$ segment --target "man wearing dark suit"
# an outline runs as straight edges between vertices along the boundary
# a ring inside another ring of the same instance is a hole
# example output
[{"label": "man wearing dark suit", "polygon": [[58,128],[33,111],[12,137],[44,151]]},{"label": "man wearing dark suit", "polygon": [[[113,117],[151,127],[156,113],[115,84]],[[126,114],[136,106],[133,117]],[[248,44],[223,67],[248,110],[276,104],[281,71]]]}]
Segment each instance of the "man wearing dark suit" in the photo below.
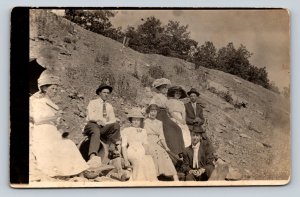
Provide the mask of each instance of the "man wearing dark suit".
[{"label": "man wearing dark suit", "polygon": [[215,159],[214,153],[214,149],[208,139],[207,140],[203,140],[201,136],[202,136],[203,131],[201,127],[194,126],[192,131],[191,129],[191,131],[192,145],[186,148],[185,149],[183,153],[183,163],[181,169],[181,170],[185,175],[185,180],[188,181],[207,181],[210,177],[215,167],[213,163]]},{"label": "man wearing dark suit", "polygon": [[[186,114],[186,123],[188,126],[190,130],[192,130],[194,126],[199,126],[203,125],[204,121],[203,110],[201,104],[197,102],[197,100],[200,94],[195,88],[191,88],[191,90],[187,93],[191,101],[185,104]],[[203,137],[206,138],[206,136]]]}]

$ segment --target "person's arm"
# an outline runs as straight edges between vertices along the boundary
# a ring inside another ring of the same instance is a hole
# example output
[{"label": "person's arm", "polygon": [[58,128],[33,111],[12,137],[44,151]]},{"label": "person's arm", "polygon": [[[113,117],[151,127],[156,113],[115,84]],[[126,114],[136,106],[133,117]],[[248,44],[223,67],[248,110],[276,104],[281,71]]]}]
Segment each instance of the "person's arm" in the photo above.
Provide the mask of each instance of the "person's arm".
[{"label": "person's arm", "polygon": [[159,132],[158,130],[159,136],[159,138],[161,143],[163,147],[166,151],[170,151],[170,150],[166,143],[164,135],[163,130],[162,122],[160,121],[158,125],[158,128]]},{"label": "person's arm", "polygon": [[170,112],[171,117],[178,121],[179,123],[183,124],[187,123],[179,116],[181,115],[176,114],[178,113]]},{"label": "person's arm", "polygon": [[143,145],[145,152],[146,155],[149,155],[150,154],[149,150],[149,146],[148,141],[147,134],[145,129],[142,129],[143,135]]},{"label": "person's arm", "polygon": [[214,155],[215,151],[212,145],[208,140],[204,140],[203,144],[205,142],[204,146],[205,150],[205,163],[204,170],[205,168],[205,173],[208,179],[211,175],[211,174],[215,167],[213,161],[215,160],[215,156]]},{"label": "person's arm", "polygon": [[185,125],[186,123],[186,112],[184,104],[183,105],[182,115],[182,119],[184,123]]},{"label": "person's arm", "polygon": [[184,151],[183,154],[183,161],[181,169],[182,169],[183,173],[188,174],[192,169],[189,164],[190,163],[188,155],[186,151]]},{"label": "person's arm", "polygon": [[130,166],[129,159],[128,161],[127,147],[128,143],[127,138],[125,131],[126,130],[122,130],[121,133],[121,140],[122,140],[121,144],[122,150],[122,154],[124,159],[124,163],[125,167],[126,167]]},{"label": "person's arm", "polygon": [[202,106],[201,108],[200,104],[198,104],[197,103],[199,112],[198,115],[199,121],[197,122],[201,125],[204,124],[204,119]]}]

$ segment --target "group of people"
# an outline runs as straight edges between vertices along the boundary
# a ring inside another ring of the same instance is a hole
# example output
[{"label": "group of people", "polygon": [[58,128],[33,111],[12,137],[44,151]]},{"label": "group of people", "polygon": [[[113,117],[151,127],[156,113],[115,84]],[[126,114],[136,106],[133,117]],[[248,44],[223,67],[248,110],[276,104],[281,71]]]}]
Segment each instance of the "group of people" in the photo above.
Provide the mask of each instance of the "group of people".
[{"label": "group of people", "polygon": [[[116,168],[121,171],[128,169],[131,173],[125,180],[140,181],[154,181],[167,179],[177,181],[203,181],[208,180],[214,168],[214,151],[202,127],[204,120],[202,106],[196,101],[200,94],[194,87],[187,93],[179,86],[171,86],[170,80],[164,78],[156,79],[153,83],[153,88],[155,93],[151,99],[143,104],[145,110],[135,107],[128,112],[127,116],[130,126],[121,130],[119,122],[115,115],[113,106],[107,101],[114,88],[109,85],[103,83],[96,89],[97,99],[90,101],[87,108],[87,123],[82,134],[89,138],[87,161],[83,159],[82,155],[76,146],[71,140],[62,137],[59,127],[61,112],[58,107],[51,99],[57,92],[57,87],[60,83],[59,78],[43,71],[38,81],[39,92],[30,97],[30,154],[31,158],[30,169],[31,177],[40,174],[51,177],[80,176],[94,168],[94,166],[100,165],[103,159],[99,155],[102,140],[108,144],[109,151],[116,153],[114,159],[118,157],[115,163]],[[186,105],[180,100],[188,96],[190,100]]]}]

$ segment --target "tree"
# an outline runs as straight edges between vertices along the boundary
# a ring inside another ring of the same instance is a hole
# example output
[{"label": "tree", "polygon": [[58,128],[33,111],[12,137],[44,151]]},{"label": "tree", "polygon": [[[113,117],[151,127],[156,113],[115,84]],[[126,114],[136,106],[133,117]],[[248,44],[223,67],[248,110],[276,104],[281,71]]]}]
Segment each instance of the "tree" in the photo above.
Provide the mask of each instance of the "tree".
[{"label": "tree", "polygon": [[120,27],[116,28],[113,27],[110,21],[110,18],[114,17],[117,13],[113,11],[107,10],[91,10],[71,9],[66,9],[65,14],[66,12],[65,18],[66,18],[86,29],[93,32],[109,37],[116,40],[120,41],[124,35],[122,32]]},{"label": "tree", "polygon": [[150,53],[156,53],[157,51],[157,46],[159,46],[160,40],[161,37],[164,31],[161,21],[153,16],[149,17],[148,17],[144,23],[138,26],[137,30],[138,38],[140,45],[139,49],[140,49],[141,52]]},{"label": "tree", "polygon": [[196,69],[200,67],[200,66],[213,69],[217,68],[216,60],[217,50],[213,43],[209,41],[207,41],[199,47],[198,47],[197,51],[194,56],[194,61]]},{"label": "tree", "polygon": [[165,25],[164,38],[163,36],[164,41],[162,42],[167,43],[162,46],[166,47],[166,45],[167,44],[171,54],[169,55],[183,59],[187,59],[189,55],[188,53],[191,47],[193,46],[197,46],[198,43],[190,38],[190,32],[187,31],[188,27],[188,25],[182,25],[177,21],[170,20],[166,26]]}]

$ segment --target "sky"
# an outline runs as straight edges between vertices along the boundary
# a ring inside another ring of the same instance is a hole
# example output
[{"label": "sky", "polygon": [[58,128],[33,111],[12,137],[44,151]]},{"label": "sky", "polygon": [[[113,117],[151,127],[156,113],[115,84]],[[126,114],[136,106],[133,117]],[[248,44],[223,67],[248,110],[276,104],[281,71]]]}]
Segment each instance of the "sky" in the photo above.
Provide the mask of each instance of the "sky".
[{"label": "sky", "polygon": [[212,41],[217,48],[225,46],[232,41],[237,49],[242,43],[253,54],[249,62],[258,67],[266,67],[269,74],[270,81],[274,81],[276,85],[281,89],[290,85],[290,80],[289,74],[290,68],[290,54],[289,50],[290,44],[290,36],[289,13],[285,10],[281,9],[271,10],[262,9],[260,10],[118,10],[116,16],[110,20],[115,27],[121,26],[124,30],[129,26],[137,26],[143,22],[141,18],[146,19],[147,17],[154,16],[162,21],[162,25],[167,24],[169,20],[174,20],[179,21],[181,25],[189,25],[188,30],[192,39],[196,40],[200,45],[207,41]]}]

